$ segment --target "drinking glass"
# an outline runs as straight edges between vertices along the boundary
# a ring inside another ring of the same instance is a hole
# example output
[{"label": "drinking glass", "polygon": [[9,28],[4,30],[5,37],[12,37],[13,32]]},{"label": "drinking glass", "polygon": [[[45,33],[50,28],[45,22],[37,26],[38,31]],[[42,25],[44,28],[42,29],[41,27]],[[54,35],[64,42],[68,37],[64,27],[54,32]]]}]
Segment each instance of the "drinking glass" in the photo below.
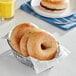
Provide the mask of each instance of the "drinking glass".
[{"label": "drinking glass", "polygon": [[14,12],[15,0],[0,0],[0,14],[2,19],[10,19],[14,17]]}]

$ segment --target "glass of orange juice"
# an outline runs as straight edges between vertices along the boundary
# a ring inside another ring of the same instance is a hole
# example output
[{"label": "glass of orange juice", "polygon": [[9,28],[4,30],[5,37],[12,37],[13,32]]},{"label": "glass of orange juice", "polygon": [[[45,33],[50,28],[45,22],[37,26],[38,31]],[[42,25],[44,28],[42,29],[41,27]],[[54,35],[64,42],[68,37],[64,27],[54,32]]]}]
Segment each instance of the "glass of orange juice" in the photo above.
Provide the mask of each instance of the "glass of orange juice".
[{"label": "glass of orange juice", "polygon": [[1,4],[0,6],[0,19],[1,17]]},{"label": "glass of orange juice", "polygon": [[4,19],[9,19],[14,17],[14,10],[15,0],[0,0],[0,14],[3,20]]}]

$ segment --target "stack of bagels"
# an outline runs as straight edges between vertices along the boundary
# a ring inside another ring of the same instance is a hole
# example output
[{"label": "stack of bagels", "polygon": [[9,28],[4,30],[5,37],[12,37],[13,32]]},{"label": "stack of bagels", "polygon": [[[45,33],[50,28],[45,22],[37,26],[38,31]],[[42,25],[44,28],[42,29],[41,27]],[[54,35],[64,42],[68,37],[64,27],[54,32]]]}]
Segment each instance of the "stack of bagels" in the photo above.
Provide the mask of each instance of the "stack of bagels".
[{"label": "stack of bagels", "polygon": [[55,58],[56,55],[58,51],[58,45],[57,41],[54,36],[50,33],[47,33],[49,32],[42,30],[44,29],[41,29],[37,26],[34,24],[29,22],[25,22],[25,23],[20,24],[13,29],[10,36],[10,44],[14,50],[20,54],[25,57],[29,57],[30,56],[39,60],[44,60],[42,61],[46,60],[50,60],[54,58]]}]

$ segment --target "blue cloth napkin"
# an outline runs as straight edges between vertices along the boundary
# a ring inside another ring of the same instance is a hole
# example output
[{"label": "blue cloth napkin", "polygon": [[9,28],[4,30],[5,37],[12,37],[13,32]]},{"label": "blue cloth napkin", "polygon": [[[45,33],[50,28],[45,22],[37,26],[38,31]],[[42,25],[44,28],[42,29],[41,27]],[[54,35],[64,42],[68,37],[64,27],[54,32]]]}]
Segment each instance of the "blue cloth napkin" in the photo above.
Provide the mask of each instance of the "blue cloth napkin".
[{"label": "blue cloth napkin", "polygon": [[[21,5],[20,8],[30,14],[34,16],[47,22],[50,23],[50,24],[60,28],[64,30],[69,30],[75,27],[76,25],[76,14],[73,14],[67,17],[61,18],[50,18],[42,16],[36,13],[31,7],[30,3],[32,1],[27,2]],[[67,23],[67,24],[66,25],[66,23]]]}]

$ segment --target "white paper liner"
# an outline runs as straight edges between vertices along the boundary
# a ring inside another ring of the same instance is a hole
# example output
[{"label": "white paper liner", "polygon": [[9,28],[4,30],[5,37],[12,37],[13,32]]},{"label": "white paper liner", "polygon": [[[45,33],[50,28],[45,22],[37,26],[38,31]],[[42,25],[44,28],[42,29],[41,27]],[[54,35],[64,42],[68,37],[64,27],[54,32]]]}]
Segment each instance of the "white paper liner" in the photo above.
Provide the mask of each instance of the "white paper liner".
[{"label": "white paper liner", "polygon": [[60,50],[56,57],[54,59],[47,61],[41,61],[36,59],[32,57],[24,57],[16,52],[14,50],[13,52],[14,56],[21,62],[26,65],[34,69],[36,73],[39,73],[44,71],[53,67],[67,56],[68,56],[69,52],[70,53],[64,46],[60,45],[59,46]]},{"label": "white paper liner", "polygon": [[60,46],[60,51],[58,55],[56,56],[57,57],[52,60],[46,61],[41,61],[31,57],[30,58],[34,66],[34,68],[37,74],[38,73],[39,73],[53,67],[53,65],[54,67],[56,63],[60,62],[60,60],[61,60],[69,54],[69,52],[66,48],[61,45]]}]

